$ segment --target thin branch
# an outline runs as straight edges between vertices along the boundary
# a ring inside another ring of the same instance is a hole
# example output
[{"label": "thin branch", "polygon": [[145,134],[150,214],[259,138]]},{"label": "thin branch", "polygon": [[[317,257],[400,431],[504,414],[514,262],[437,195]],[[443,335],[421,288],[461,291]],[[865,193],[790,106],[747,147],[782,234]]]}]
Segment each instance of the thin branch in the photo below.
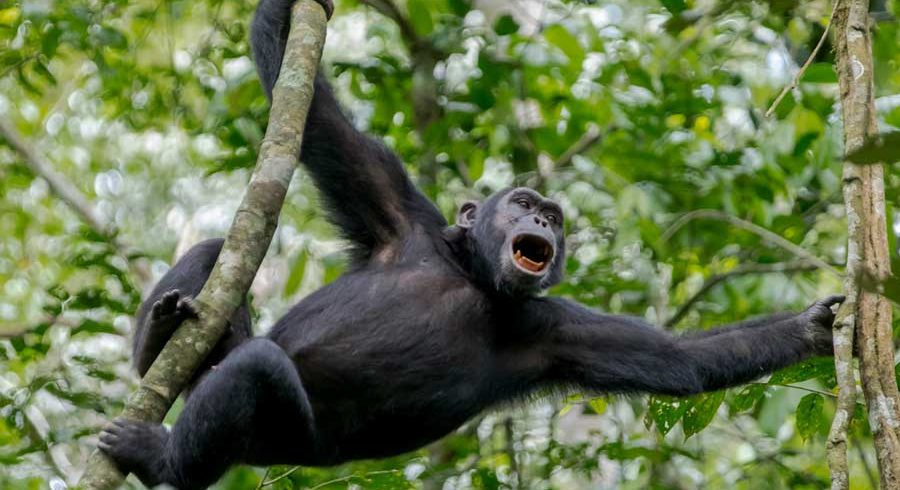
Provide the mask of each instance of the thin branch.
[{"label": "thin branch", "polygon": [[879,488],[878,480],[867,458],[864,450],[858,437],[853,439],[852,444],[856,451],[861,462],[870,485],[870,488]]},{"label": "thin branch", "polygon": [[766,264],[753,263],[740,265],[729,271],[724,273],[715,274],[706,279],[697,292],[681,305],[678,309],[663,325],[667,328],[672,328],[685,317],[692,307],[715,286],[731,278],[741,276],[753,274],[788,273],[814,271],[820,269],[817,265],[807,261],[801,261]]},{"label": "thin branch", "polygon": [[273,484],[288,477],[303,467],[298,465],[293,467],[289,470],[274,478],[270,480],[265,479],[269,473],[268,469],[257,487],[257,490],[262,488]]},{"label": "thin branch", "polygon": [[799,246],[787,240],[775,233],[753,223],[717,210],[702,209],[689,212],[683,215],[667,228],[660,238],[662,242],[668,241],[674,234],[686,224],[696,219],[712,219],[726,222],[736,227],[754,234],[774,245],[779,247],[810,263],[839,277],[844,277],[838,269]]},{"label": "thin branch", "polygon": [[265,471],[256,488],[256,490],[260,490],[263,486],[270,473],[271,469],[271,467],[267,467]]},{"label": "thin branch", "polygon": [[775,386],[787,388],[790,388],[817,394],[831,398],[837,398],[836,394],[822,390],[795,385],[782,383],[754,382],[748,383],[752,385],[771,386]]},{"label": "thin branch", "polygon": [[588,126],[586,131],[581,138],[560,155],[554,163],[554,168],[564,167],[570,164],[575,156],[582,154],[593,146],[601,141],[604,133],[608,133],[610,131],[601,132],[598,126],[592,124]]},{"label": "thin branch", "polygon": [[400,30],[401,35],[412,51],[412,48],[421,44],[422,40],[418,35],[409,20],[402,14],[397,6],[390,0],[359,0],[364,4],[369,6],[381,14],[395,22]]},{"label": "thin branch", "polygon": [[765,117],[771,117],[783,99],[789,92],[797,87],[802,77],[805,72],[813,62],[824,43],[827,38],[839,1],[835,0],[835,4],[833,8],[827,24],[817,44],[807,59],[797,72],[790,83],[786,86],[782,90],[765,113]]},{"label": "thin branch", "polygon": [[[313,91],[313,82],[320,59],[326,31],[326,17],[323,7],[312,0],[301,0],[293,5],[290,29],[280,75],[275,85],[267,132],[259,152],[258,162],[211,274],[195,301],[200,319],[187,321],[174,333],[143,378],[138,389],[130,398],[122,414],[123,419],[160,422],[201,363],[226,330],[228,320],[243,301],[271,241],[282,205],[299,158],[301,142]],[[96,490],[116,488],[124,479],[108,456],[98,451],[91,456],[79,488]]]},{"label": "thin branch", "polygon": [[386,474],[394,474],[399,473],[399,470],[380,470],[370,472],[360,475],[353,474],[327,481],[311,487],[309,490],[318,490],[327,486],[333,485],[338,483],[347,482],[355,478],[362,479],[372,476],[376,476]]},{"label": "thin branch", "polygon": [[[551,172],[558,170],[563,167],[570,165],[575,157],[582,154],[603,140],[604,136],[608,134],[616,128],[611,127],[601,131],[596,124],[591,124],[586,129],[585,133],[574,143],[561,154],[555,161],[551,161],[548,156],[544,161],[544,154],[539,157],[538,169],[533,175],[528,178],[528,185],[538,190],[541,190]],[[519,175],[522,177],[531,173]]]},{"label": "thin branch", "polygon": [[90,203],[84,195],[62,175],[56,171],[51,163],[42,157],[34,147],[26,142],[22,136],[13,126],[9,120],[0,120],[0,135],[5,139],[9,146],[21,156],[23,161],[33,174],[42,178],[47,182],[51,190],[72,209],[98,234],[111,238],[115,236],[115,231],[103,224]]}]

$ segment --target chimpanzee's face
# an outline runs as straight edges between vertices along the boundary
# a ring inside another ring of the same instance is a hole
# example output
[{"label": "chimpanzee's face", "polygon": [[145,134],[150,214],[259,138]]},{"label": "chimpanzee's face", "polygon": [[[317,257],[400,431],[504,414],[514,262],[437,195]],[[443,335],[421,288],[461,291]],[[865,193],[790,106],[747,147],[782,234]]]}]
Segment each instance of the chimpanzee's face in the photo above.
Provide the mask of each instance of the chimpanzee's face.
[{"label": "chimpanzee's face", "polygon": [[491,196],[482,204],[470,202],[463,205],[458,216],[457,225],[470,229],[470,239],[474,241],[480,273],[490,274],[490,282],[500,291],[518,295],[536,293],[561,281],[564,258],[563,211],[557,203],[528,188],[515,188],[501,191]]}]

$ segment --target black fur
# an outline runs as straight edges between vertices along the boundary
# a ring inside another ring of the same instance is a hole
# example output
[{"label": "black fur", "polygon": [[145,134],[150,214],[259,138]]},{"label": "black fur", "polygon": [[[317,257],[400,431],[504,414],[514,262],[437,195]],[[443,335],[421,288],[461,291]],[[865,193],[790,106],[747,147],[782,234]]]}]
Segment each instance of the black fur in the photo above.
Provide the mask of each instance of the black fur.
[{"label": "black fur", "polygon": [[[211,362],[217,364],[194,389],[171,433],[156,425],[119,419],[101,434],[101,446],[121,467],[149,484],[166,483],[185,489],[210,485],[233,463],[331,465],[354,459],[390,456],[417,448],[443,436],[486,408],[549,388],[686,395],[740,384],[812,355],[830,353],[831,306],[841,301],[839,296],[820,301],[801,314],[778,315],[678,338],[634,318],[597,314],[571,301],[537,295],[562,278],[564,255],[560,206],[529,189],[506,189],[479,203],[465,203],[452,227],[410,181],[398,159],[381,144],[357,132],[342,114],[324,78],[318,77],[301,158],[317,184],[335,223],[354,245],[351,271],[297,303],[264,338],[250,340],[246,305],[232,321],[232,335]],[[200,243],[170,270],[140,309],[134,360],[143,373],[190,308],[177,308],[179,298],[195,295],[206,281],[222,241]],[[262,0],[253,23],[253,48],[265,88],[270,93],[280,64],[290,0]],[[531,248],[523,255],[533,258],[532,265],[513,256],[527,235]],[[150,314],[155,306],[169,316]]]}]

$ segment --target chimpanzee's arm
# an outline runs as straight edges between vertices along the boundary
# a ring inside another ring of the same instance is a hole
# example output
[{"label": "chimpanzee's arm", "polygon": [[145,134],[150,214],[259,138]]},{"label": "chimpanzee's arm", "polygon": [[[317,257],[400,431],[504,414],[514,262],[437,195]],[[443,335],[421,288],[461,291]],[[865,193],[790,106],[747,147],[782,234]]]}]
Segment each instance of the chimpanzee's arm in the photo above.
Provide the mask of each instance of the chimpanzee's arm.
[{"label": "chimpanzee's arm", "polygon": [[[446,221],[432,203],[419,192],[411,181],[398,157],[381,143],[358,132],[343,114],[324,76],[316,75],[314,96],[308,115],[301,153],[301,158],[323,196],[331,217],[346,237],[357,246],[356,258],[366,259],[398,240],[417,223],[438,231],[446,226]],[[262,0],[256,11],[251,30],[251,44],[258,72],[265,90],[270,97],[281,66],[289,27],[290,10],[294,0]]]},{"label": "chimpanzee's arm", "polygon": [[694,335],[673,336],[635,318],[596,314],[575,303],[558,299],[542,299],[530,301],[524,307],[528,313],[522,316],[544,324],[547,331],[542,349],[546,360],[546,381],[551,384],[580,386],[585,389],[609,392],[644,392],[675,395],[685,395],[720,389],[744,383],[814,355],[829,355],[831,351],[831,329],[834,316],[830,307],[841,302],[842,297],[830,297],[793,316],[778,315]]}]

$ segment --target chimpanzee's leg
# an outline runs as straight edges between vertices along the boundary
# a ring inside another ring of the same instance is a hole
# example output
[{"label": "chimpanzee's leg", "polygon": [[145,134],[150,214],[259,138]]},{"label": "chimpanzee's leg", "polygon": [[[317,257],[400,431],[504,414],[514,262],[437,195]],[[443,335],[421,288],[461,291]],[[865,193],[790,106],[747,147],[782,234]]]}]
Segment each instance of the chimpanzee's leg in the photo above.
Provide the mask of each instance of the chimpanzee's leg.
[{"label": "chimpanzee's leg", "polygon": [[[143,376],[171,336],[184,320],[195,315],[190,302],[201,290],[208,278],[224,243],[224,239],[211,239],[199,243],[190,249],[163,277],[142,304],[138,311],[133,350],[133,362],[140,375]],[[212,352],[198,371],[191,385],[211,367],[221,361],[228,352],[252,336],[249,308],[245,299],[230,320],[228,329]]]},{"label": "chimpanzee's leg", "polygon": [[160,425],[119,419],[103,431],[100,438],[100,448],[114,459],[122,471],[132,472],[148,486],[166,483],[183,490],[208,486],[218,479],[230,466],[241,463],[266,464],[300,463],[313,455],[316,446],[313,415],[307,396],[295,367],[284,351],[271,340],[259,338],[248,341],[230,353],[220,365],[201,381],[187,401],[181,414],[171,432]]}]

